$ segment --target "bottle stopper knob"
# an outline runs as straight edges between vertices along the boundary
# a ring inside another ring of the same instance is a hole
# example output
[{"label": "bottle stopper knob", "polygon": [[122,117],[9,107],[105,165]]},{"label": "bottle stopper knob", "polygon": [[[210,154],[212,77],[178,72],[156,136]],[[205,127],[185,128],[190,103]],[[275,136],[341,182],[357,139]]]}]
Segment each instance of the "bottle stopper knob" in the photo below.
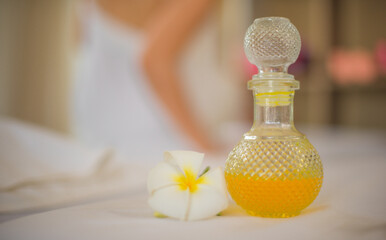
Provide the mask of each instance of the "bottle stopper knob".
[{"label": "bottle stopper knob", "polygon": [[301,46],[300,34],[296,28],[287,18],[276,17],[257,18],[249,27],[246,33],[244,41],[244,49],[247,57],[250,62],[258,67],[260,73],[264,73],[281,72],[286,73],[289,66],[290,65],[295,62],[299,55]]}]

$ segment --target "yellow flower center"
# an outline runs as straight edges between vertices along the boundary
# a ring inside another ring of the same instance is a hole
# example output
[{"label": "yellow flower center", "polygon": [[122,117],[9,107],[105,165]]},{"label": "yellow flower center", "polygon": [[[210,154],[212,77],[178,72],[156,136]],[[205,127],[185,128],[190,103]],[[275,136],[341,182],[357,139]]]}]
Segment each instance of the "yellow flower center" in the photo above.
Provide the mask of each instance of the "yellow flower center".
[{"label": "yellow flower center", "polygon": [[198,190],[198,186],[199,184],[203,184],[205,181],[205,177],[203,176],[197,178],[197,175],[193,173],[193,172],[191,169],[187,168],[185,169],[184,170],[184,174],[179,174],[181,175],[176,176],[174,180],[177,182],[181,190],[184,191],[189,188],[189,190],[192,194],[193,193]]}]

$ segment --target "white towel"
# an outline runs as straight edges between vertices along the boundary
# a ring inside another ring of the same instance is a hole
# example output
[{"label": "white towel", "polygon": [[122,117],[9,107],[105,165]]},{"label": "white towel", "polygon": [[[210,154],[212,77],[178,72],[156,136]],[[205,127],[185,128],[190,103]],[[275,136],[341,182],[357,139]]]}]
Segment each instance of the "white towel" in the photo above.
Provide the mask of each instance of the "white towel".
[{"label": "white towel", "polygon": [[72,139],[49,131],[45,129],[8,119],[0,118],[0,212],[19,211],[40,208],[45,208],[123,191],[133,186],[144,184],[145,179],[136,179],[135,175],[140,169],[133,166],[129,169],[111,149],[89,149]]}]

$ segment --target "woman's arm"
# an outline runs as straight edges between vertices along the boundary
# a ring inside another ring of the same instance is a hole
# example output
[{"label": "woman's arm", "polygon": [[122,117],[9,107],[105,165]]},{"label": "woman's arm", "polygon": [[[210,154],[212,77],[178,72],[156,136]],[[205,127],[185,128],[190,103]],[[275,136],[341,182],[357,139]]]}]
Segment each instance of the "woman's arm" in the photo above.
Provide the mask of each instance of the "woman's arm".
[{"label": "woman's arm", "polygon": [[168,4],[153,17],[149,21],[146,28],[148,42],[143,58],[144,68],[150,83],[155,92],[166,107],[179,127],[204,150],[208,150],[212,149],[212,145],[205,134],[203,128],[199,125],[199,121],[193,117],[180,85],[180,77],[177,73],[176,64],[182,49],[192,33],[199,24],[209,8],[212,0],[177,0]]}]

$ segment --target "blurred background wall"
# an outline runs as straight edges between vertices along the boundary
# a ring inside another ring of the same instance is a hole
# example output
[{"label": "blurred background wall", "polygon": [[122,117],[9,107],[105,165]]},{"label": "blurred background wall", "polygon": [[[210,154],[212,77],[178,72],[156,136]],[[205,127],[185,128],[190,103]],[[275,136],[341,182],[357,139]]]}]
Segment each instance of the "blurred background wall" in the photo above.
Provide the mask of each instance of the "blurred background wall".
[{"label": "blurred background wall", "polygon": [[[254,17],[267,16],[283,16],[289,18],[300,31],[303,43],[302,47],[307,49],[307,66],[305,70],[295,76],[301,83],[301,90],[296,92],[295,105],[295,121],[303,123],[330,125],[340,125],[364,128],[386,128],[386,79],[384,69],[384,47],[386,36],[386,30],[384,26],[386,22],[386,1],[378,0],[295,0],[291,1],[279,0],[270,1],[260,0],[253,1]],[[338,70],[332,70],[329,64],[335,66]],[[340,56],[344,63],[339,62]],[[347,71],[348,73],[339,73]]]},{"label": "blurred background wall", "polygon": [[[215,27],[218,31],[218,61],[229,70],[229,77],[239,84],[233,83],[233,87],[240,88],[238,96],[234,101],[241,106],[234,114],[247,116],[234,118],[228,115],[216,121],[239,120],[251,121],[251,94],[246,90],[246,80],[251,77],[243,58],[242,49],[242,40],[247,27],[254,18],[269,16],[287,16],[299,29],[303,42],[303,57],[297,68],[291,71],[301,83],[301,90],[296,93],[295,104],[295,122],[303,124],[330,125],[339,125],[364,128],[379,128],[386,129],[386,77],[385,70],[386,13],[386,1],[380,0],[249,0],[237,1],[223,0],[215,3]],[[44,126],[68,134],[71,128],[69,118],[70,91],[76,51],[76,8],[80,1],[62,0],[55,1],[39,0],[0,0],[0,115],[13,117]],[[207,85],[198,81],[196,90]],[[214,87],[209,91],[219,91]]]},{"label": "blurred background wall", "polygon": [[0,113],[48,127],[63,132],[67,132],[69,128],[68,124],[68,90],[71,73],[70,63],[73,51],[73,33],[72,29],[73,15],[73,1],[60,1],[24,0],[20,1],[0,0]]}]

